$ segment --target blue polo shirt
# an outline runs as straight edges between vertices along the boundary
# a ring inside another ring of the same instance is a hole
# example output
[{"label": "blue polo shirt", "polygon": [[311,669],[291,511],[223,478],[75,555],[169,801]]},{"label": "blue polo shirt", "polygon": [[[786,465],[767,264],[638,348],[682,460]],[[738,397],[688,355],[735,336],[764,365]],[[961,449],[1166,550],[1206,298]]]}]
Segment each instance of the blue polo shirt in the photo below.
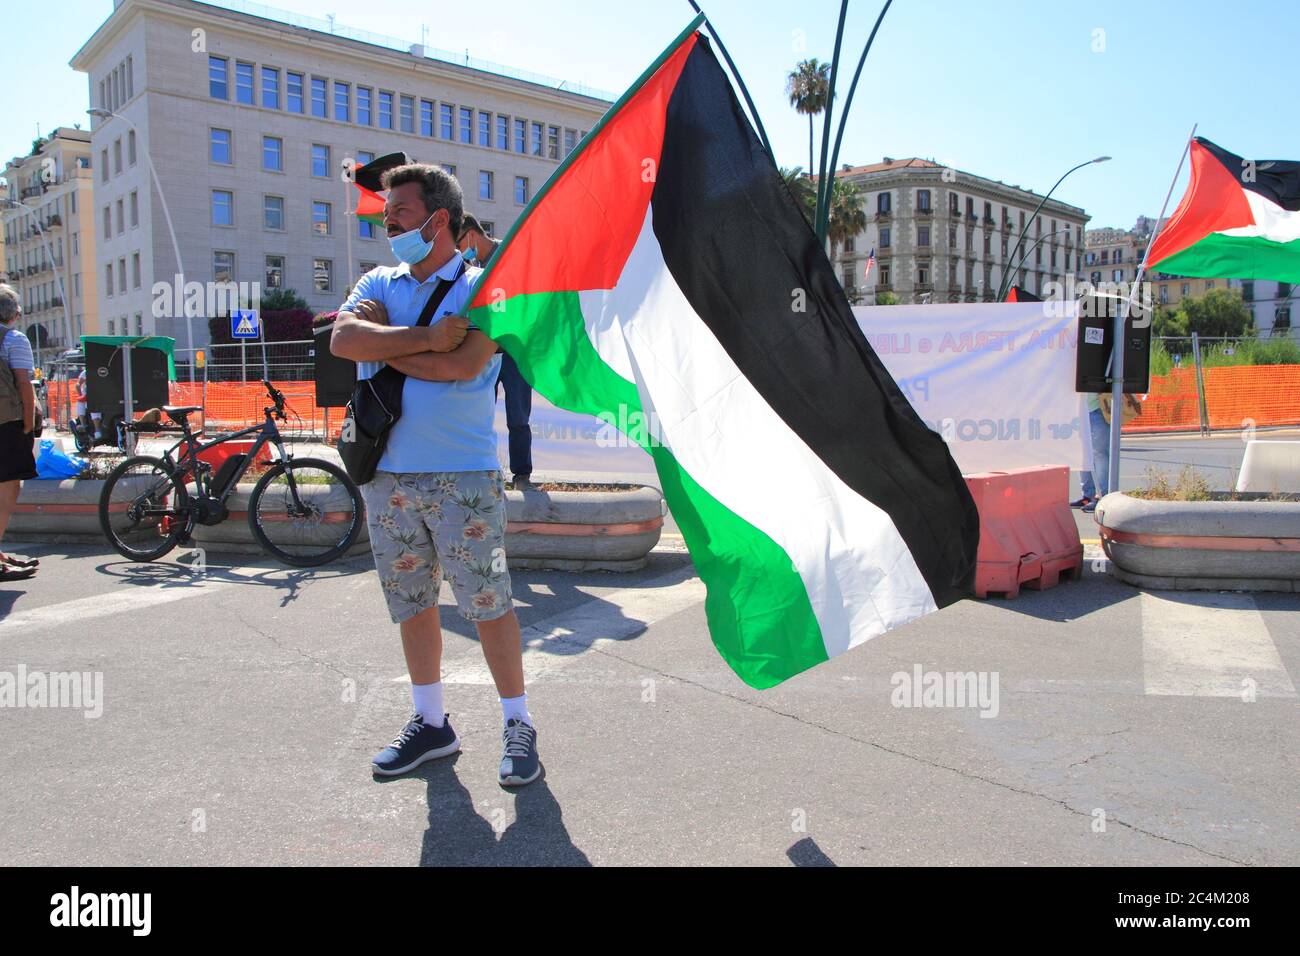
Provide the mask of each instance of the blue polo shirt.
[{"label": "blue polo shirt", "polygon": [[[494,429],[495,385],[502,359],[495,354],[475,380],[460,382],[428,382],[408,376],[404,386],[401,416],[391,432],[378,470],[395,473],[498,471],[497,440]],[[413,327],[441,278],[452,279],[462,260],[457,252],[437,272],[421,283],[411,274],[409,266],[379,267],[361,277],[340,311],[349,311],[365,298],[384,304],[390,325]],[[448,292],[431,324],[450,314],[462,312],[470,300],[472,288],[482,270],[468,267]],[[366,379],[377,373],[384,363],[378,362],[358,362],[358,379]]]}]

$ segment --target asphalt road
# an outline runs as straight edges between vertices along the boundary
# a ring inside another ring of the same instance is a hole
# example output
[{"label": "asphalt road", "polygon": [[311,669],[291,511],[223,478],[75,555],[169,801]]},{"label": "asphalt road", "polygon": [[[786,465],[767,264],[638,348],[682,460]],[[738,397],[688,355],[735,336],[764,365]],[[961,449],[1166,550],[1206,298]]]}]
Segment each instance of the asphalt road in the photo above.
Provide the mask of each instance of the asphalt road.
[{"label": "asphalt road", "polygon": [[[733,677],[709,643],[699,582],[670,538],[646,571],[630,575],[514,573],[545,777],[514,794],[497,786],[500,713],[472,632],[445,601],[447,705],[465,746],[459,755],[391,781],[371,777],[368,760],[399,729],[410,706],[399,641],[385,613],[374,572],[364,558],[318,571],[288,570],[262,561],[223,567],[213,555],[203,576],[176,562],[136,565],[98,548],[27,547],[44,562],[36,579],[0,591],[0,675],[81,671],[102,675],[102,697],[84,708],[0,708],[0,828],[9,864],[1069,864],[1296,864],[1300,859],[1295,792],[1300,737],[1295,687],[1300,671],[1300,603],[1295,595],[1145,597],[1088,566],[1084,580],[1010,601],[964,602],[871,642],[774,689],[754,692]],[[976,674],[988,693],[980,700],[897,696],[916,670]]]}]

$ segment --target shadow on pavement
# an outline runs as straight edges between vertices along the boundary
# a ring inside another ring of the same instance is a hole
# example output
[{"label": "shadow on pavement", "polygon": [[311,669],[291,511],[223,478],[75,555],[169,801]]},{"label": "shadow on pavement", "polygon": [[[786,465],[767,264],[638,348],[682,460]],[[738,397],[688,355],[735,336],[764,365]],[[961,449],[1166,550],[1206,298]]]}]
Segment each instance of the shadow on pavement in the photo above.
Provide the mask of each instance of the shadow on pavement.
[{"label": "shadow on pavement", "polygon": [[1040,591],[1022,587],[1017,598],[991,597],[981,602],[1002,609],[1046,621],[1061,623],[1077,620],[1093,613],[1137,598],[1140,592],[1130,586],[1112,579],[1103,571],[1092,571],[1089,561],[1085,560],[1081,580],[1063,580],[1054,587]]},{"label": "shadow on pavement", "polygon": [[[503,789],[500,801],[493,800],[486,817],[475,809],[474,800],[455,772],[460,753],[449,758],[430,762],[402,778],[374,778],[382,784],[411,777],[423,779],[427,787],[428,825],[422,840],[419,861],[420,866],[591,866],[589,859],[573,843],[564,824],[560,807],[543,776],[531,784],[513,791]],[[508,826],[504,825],[510,800],[514,805],[515,820]]]},{"label": "shadow on pavement", "polygon": [[[368,560],[347,559],[319,568],[293,568],[282,565],[267,558],[250,556],[253,560],[246,564],[234,565],[209,561],[201,566],[171,561],[163,563],[148,563],[125,560],[111,561],[99,565],[94,569],[99,573],[117,578],[120,583],[130,586],[173,588],[199,587],[205,582],[218,582],[269,588],[285,592],[280,601],[281,608],[297,599],[307,585],[324,584],[334,580],[373,572],[373,564]],[[236,567],[245,572],[257,569],[257,574],[235,573]],[[234,556],[212,555],[228,561]]]}]

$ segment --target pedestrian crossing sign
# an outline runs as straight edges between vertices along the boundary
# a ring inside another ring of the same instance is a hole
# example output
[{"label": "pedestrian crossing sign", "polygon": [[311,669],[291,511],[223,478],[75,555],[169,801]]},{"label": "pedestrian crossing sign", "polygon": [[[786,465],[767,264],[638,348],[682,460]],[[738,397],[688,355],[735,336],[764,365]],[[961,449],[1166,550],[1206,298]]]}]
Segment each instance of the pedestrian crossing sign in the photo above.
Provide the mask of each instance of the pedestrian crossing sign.
[{"label": "pedestrian crossing sign", "polygon": [[244,310],[242,311],[234,311],[231,315],[231,334],[233,338],[240,339],[260,338],[258,311]]}]

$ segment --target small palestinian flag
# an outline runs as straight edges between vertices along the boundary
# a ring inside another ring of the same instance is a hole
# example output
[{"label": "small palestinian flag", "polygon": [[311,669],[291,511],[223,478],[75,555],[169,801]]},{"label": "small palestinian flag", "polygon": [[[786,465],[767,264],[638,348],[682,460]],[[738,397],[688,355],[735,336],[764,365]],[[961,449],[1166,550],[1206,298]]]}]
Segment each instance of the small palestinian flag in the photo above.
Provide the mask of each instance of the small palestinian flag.
[{"label": "small palestinian flag", "polygon": [[750,686],[767,688],[871,638],[968,595],[975,564],[979,518],[959,472],[940,436],[925,426],[867,343],[828,259],[741,109],[696,20],[616,105],[548,181],[510,233],[476,286],[468,316],[514,357],[527,380],[553,404],[612,423],[653,457],[666,499],[707,589],[705,611],[713,642],[729,666]]},{"label": "small palestinian flag", "polygon": [[390,170],[410,163],[412,159],[403,152],[398,152],[380,157],[363,166],[356,167],[354,171],[354,183],[360,192],[355,213],[358,219],[382,228],[387,191],[383,189],[382,182],[383,175]]},{"label": "small palestinian flag", "polygon": [[1041,298],[1030,293],[1018,286],[1013,285],[1009,290],[1004,301],[1010,303],[1041,302]]},{"label": "small palestinian flag", "polygon": [[1269,160],[1247,161],[1198,136],[1191,144],[1191,177],[1186,194],[1151,248],[1150,268],[1163,273],[1193,277],[1254,279],[1300,283],[1300,162]]}]

